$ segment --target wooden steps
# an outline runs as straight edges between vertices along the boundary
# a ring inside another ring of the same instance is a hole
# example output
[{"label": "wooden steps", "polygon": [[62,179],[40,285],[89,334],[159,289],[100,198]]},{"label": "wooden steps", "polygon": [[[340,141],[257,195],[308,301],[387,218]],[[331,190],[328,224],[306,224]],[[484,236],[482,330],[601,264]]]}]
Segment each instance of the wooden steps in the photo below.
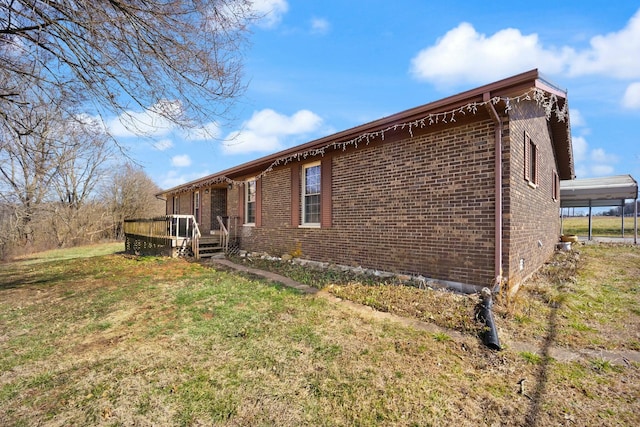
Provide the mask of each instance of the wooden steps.
[{"label": "wooden steps", "polygon": [[200,258],[210,258],[219,254],[223,254],[224,252],[223,248],[220,245],[220,236],[203,236],[199,238],[198,252]]}]

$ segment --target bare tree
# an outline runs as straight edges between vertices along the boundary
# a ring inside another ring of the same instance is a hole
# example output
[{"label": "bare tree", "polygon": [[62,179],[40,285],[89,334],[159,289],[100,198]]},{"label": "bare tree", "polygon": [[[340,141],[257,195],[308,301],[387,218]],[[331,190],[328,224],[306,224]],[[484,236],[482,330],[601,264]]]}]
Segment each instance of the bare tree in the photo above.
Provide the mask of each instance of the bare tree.
[{"label": "bare tree", "polygon": [[[38,226],[41,239],[46,239],[43,229],[55,231],[55,239],[60,245],[77,238],[67,230],[84,228],[85,236],[100,232],[112,212],[93,198],[101,172],[101,167],[110,155],[104,136],[89,127],[78,111],[94,114],[121,113],[144,108],[181,126],[197,126],[225,118],[229,107],[242,92],[242,51],[246,43],[247,26],[253,18],[250,0],[0,0],[0,199],[3,229],[17,231],[21,238],[6,238],[1,242],[4,248],[17,240],[33,241]],[[134,115],[129,115],[128,127],[136,127]]]},{"label": "bare tree", "polygon": [[46,200],[52,183],[60,165],[58,154],[62,144],[55,136],[54,128],[58,120],[59,104],[50,104],[41,98],[29,105],[18,103],[11,105],[9,109],[3,111],[4,116],[13,118],[9,126],[0,126],[0,140],[2,144],[0,151],[0,195],[2,202],[14,207],[18,237],[26,244],[33,241],[33,231],[31,224],[37,211]]},{"label": "bare tree", "polygon": [[63,142],[57,155],[58,161],[58,168],[51,185],[57,200],[45,206],[49,213],[50,226],[58,247],[94,240],[91,237],[105,230],[104,224],[105,220],[102,206],[94,200],[96,187],[107,174],[107,165],[114,160],[111,141],[100,126],[90,120],[76,119],[65,123]]},{"label": "bare tree", "polygon": [[108,204],[107,208],[112,218],[113,238],[123,238],[123,223],[126,218],[150,218],[165,214],[165,202],[154,197],[161,190],[140,167],[130,163],[126,163],[118,168],[114,168],[114,172],[109,180],[106,180],[100,191],[100,198]]},{"label": "bare tree", "polygon": [[11,245],[13,241],[15,227],[13,223],[14,216],[13,213],[13,206],[0,200],[0,261],[5,259],[11,249]]},{"label": "bare tree", "polygon": [[[223,116],[232,102],[243,90],[241,70],[242,50],[246,42],[247,24],[253,18],[250,0],[0,0],[0,112],[4,109],[3,104],[22,102],[22,82],[27,81],[50,94],[50,101],[62,90],[93,100],[97,109],[119,112],[138,106],[147,108],[180,125],[203,124]],[[7,119],[0,114],[0,120]]]},{"label": "bare tree", "polygon": [[62,145],[58,157],[58,170],[52,184],[60,203],[77,210],[94,192],[98,183],[106,174],[107,163],[114,158],[113,146],[110,139],[95,122],[79,120],[66,122],[64,139],[66,143]]},{"label": "bare tree", "polygon": [[0,123],[0,190],[0,200],[10,207],[15,218],[15,242],[23,246],[32,245],[36,239],[45,240],[46,230],[55,230],[57,246],[61,246],[89,232],[92,226],[80,220],[88,217],[80,210],[90,199],[102,175],[104,166],[112,156],[112,141],[95,121],[82,116],[71,115],[73,100],[61,95],[50,101],[37,90],[29,90],[30,102],[11,103],[3,112],[4,116],[10,119]]}]

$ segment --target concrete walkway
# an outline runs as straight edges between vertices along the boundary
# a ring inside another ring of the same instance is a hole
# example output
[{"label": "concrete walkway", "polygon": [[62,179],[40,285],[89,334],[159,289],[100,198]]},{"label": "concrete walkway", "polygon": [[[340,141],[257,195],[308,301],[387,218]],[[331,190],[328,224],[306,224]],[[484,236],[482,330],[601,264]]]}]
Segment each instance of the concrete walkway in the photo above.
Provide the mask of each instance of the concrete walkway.
[{"label": "concrete walkway", "polygon": [[259,276],[268,280],[279,283],[288,287],[296,289],[306,294],[316,294],[320,291],[316,288],[302,284],[287,277],[271,272],[258,269],[235,263],[223,258],[211,258],[210,260],[211,264],[221,265],[234,270]]},{"label": "concrete walkway", "polygon": [[620,237],[606,237],[592,236],[592,240],[588,240],[588,236],[579,236],[578,238],[580,243],[591,244],[603,243],[626,244],[636,244],[633,234],[631,237],[625,236],[624,238]]},{"label": "concrete walkway", "polygon": [[[275,273],[258,269],[235,263],[223,258],[211,258],[209,262],[213,265],[223,266],[224,268],[255,275],[297,290],[309,295],[322,298],[331,302],[345,306],[367,319],[386,320],[419,330],[431,333],[445,333],[458,342],[477,340],[478,338],[415,319],[405,317],[386,312],[381,312],[367,306],[336,297],[328,292],[300,283],[289,278]],[[526,351],[541,355],[545,354],[561,362],[568,362],[583,359],[603,359],[615,364],[628,364],[632,362],[640,363],[640,352],[634,351],[625,351],[615,352],[602,350],[584,349],[579,350],[556,347],[540,348],[537,344],[515,341],[508,341],[501,344],[517,352],[522,352]]]}]

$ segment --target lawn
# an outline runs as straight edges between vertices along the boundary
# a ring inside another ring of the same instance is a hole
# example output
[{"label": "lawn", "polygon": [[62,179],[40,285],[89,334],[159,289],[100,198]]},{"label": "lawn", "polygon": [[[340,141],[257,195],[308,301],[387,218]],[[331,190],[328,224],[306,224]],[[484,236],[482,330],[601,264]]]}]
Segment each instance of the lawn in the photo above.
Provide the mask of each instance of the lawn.
[{"label": "lawn", "polygon": [[[601,216],[592,216],[592,235],[598,237],[622,237],[622,222],[621,217]],[[563,220],[563,230],[565,235],[576,235],[585,237],[588,236],[588,217],[565,217]],[[625,237],[633,237],[634,233],[634,221],[633,217],[625,217],[624,221]]]},{"label": "lawn", "polygon": [[[304,294],[266,281],[183,260],[110,254],[73,258],[60,255],[0,265],[0,425],[281,425],[388,425],[411,426],[440,425],[636,425],[640,408],[640,365],[635,361],[615,362],[598,356],[556,361],[546,356],[542,348],[551,342],[570,351],[581,348],[638,351],[640,251],[633,246],[581,246],[579,256],[562,255],[529,282],[515,299],[499,303],[495,311],[505,349],[499,352],[486,349],[477,337],[479,326],[472,320],[475,297],[360,281],[319,272],[291,272],[335,295],[447,328],[433,333],[391,320],[381,320],[334,299]],[[522,351],[517,342],[527,342],[541,351]]]}]

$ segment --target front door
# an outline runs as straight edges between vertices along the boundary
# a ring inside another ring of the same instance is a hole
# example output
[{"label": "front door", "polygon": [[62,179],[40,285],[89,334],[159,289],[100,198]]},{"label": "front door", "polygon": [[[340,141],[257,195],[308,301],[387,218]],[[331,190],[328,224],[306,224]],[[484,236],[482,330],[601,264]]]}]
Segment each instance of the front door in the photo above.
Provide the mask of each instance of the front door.
[{"label": "front door", "polygon": [[227,190],[223,188],[213,188],[211,191],[211,230],[220,230],[220,225],[217,220],[217,216],[220,216],[226,219],[227,213]]}]

